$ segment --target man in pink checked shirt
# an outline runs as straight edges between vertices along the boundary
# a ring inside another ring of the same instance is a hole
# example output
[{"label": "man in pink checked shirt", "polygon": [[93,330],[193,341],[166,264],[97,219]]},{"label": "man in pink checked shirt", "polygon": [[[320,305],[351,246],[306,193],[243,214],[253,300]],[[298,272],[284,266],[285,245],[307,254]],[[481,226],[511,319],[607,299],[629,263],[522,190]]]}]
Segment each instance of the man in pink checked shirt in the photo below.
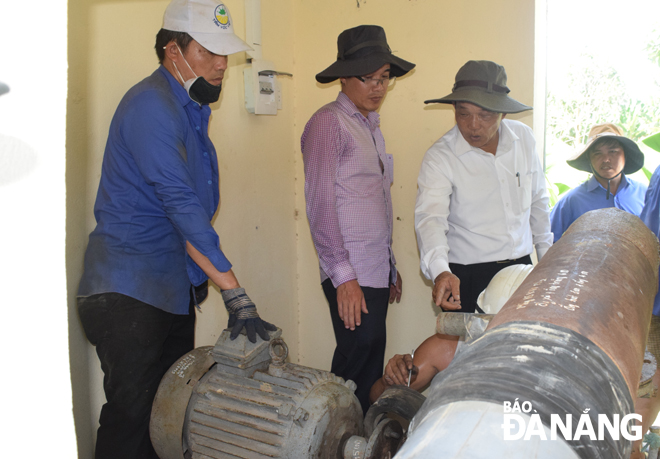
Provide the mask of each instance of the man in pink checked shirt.
[{"label": "man in pink checked shirt", "polygon": [[313,239],[319,258],[322,286],[329,305],[337,344],[330,371],[341,377],[355,381],[357,387],[356,394],[365,413],[369,405],[369,390],[382,374],[386,336],[386,316],[389,302],[400,301],[402,289],[401,277],[397,272],[391,246],[393,221],[390,189],[393,179],[393,157],[386,153],[384,139],[380,130],[378,110],[390,86],[396,77],[406,75],[415,65],[392,55],[382,27],[365,25],[346,30],[338,36],[338,60],[315,77],[319,83],[329,83],[340,78],[341,90],[336,100],[319,109],[307,123],[301,141],[305,171],[306,208]]}]

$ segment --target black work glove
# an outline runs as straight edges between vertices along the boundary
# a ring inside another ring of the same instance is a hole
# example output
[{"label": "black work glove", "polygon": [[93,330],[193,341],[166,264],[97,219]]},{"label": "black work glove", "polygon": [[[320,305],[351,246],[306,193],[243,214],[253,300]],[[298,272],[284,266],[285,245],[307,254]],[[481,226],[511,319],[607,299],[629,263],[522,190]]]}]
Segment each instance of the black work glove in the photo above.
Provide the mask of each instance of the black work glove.
[{"label": "black work glove", "polygon": [[266,330],[271,331],[277,330],[277,327],[261,319],[257,312],[256,307],[243,288],[238,288],[222,291],[222,297],[229,315],[228,328],[232,329],[230,336],[231,341],[235,339],[243,328],[245,327],[249,341],[255,344],[257,332],[264,341],[268,341],[270,338]]}]

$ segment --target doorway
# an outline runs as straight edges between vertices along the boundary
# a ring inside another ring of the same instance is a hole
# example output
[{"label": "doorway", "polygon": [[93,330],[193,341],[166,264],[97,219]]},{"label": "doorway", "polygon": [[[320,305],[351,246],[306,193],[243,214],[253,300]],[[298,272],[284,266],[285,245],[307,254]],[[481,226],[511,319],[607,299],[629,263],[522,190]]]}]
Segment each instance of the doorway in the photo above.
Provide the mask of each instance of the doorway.
[{"label": "doorway", "polygon": [[[552,206],[566,192],[589,178],[589,174],[572,168],[566,164],[566,159],[586,143],[590,128],[595,124],[614,123],[622,128],[626,136],[637,142],[645,155],[645,167],[630,177],[647,185],[651,174],[660,163],[660,154],[642,144],[641,139],[660,131],[660,3],[656,0],[633,0],[623,3],[610,0],[595,2],[591,0],[537,0],[537,74],[545,68],[545,73],[537,77],[537,85],[546,89],[535,94],[535,109],[541,108],[545,134],[543,141],[539,140],[539,149],[544,152],[545,166]],[[545,106],[538,104],[540,96],[544,97]]]}]

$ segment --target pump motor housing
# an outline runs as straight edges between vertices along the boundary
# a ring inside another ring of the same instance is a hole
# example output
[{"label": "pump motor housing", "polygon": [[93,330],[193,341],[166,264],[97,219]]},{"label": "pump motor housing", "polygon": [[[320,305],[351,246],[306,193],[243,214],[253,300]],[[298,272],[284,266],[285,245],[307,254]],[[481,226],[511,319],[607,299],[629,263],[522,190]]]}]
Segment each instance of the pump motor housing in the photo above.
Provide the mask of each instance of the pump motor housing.
[{"label": "pump motor housing", "polygon": [[346,381],[329,372],[285,362],[288,350],[279,330],[272,333],[270,342],[260,340],[253,344],[242,333],[232,342],[227,329],[222,333],[216,345],[198,348],[187,354],[174,364],[162,380],[155,398],[151,416],[150,433],[155,450],[161,459],[253,458],[343,458],[343,449],[349,438],[363,435],[363,417],[361,408],[354,392],[356,386],[353,381]]}]

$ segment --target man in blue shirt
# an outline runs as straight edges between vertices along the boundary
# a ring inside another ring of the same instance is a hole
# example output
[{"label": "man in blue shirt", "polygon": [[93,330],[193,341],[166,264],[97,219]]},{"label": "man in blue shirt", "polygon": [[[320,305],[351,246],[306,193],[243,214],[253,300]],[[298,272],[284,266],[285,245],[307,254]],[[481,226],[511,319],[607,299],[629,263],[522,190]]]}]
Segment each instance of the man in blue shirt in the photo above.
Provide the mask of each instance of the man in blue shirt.
[{"label": "man in blue shirt", "polygon": [[[642,211],[640,217],[650,230],[654,232],[656,236],[660,236],[660,165],[653,173],[645,198],[645,203]],[[654,356],[660,366],[660,294],[656,294],[647,343],[647,348]],[[660,410],[660,398],[656,392],[655,396],[645,399],[637,399],[636,404],[636,412],[642,415],[642,420],[643,432],[645,432],[655,420]],[[643,140],[645,144],[657,151],[660,152],[660,132]],[[653,377],[653,381],[656,386],[660,386],[660,371],[657,371]]]},{"label": "man in blue shirt", "polygon": [[103,161],[101,178],[94,210],[97,226],[91,234],[85,257],[85,267],[79,290],[79,314],[87,337],[96,348],[104,375],[104,389],[107,401],[101,412],[95,455],[97,459],[158,458],[149,440],[149,422],[152,403],[161,378],[171,365],[194,347],[195,306],[206,298],[208,278],[220,287],[229,314],[232,339],[245,327],[250,340],[255,342],[257,333],[264,340],[270,339],[267,331],[276,329],[259,318],[254,304],[240,287],[229,262],[219,247],[219,239],[210,222],[219,204],[218,166],[215,149],[208,135],[209,104],[218,100],[228,55],[250,49],[233,31],[233,24],[227,8],[216,0],[172,0],[165,13],[163,26],[156,38],[156,50],[161,66],[151,75],[130,89],[119,104],[111,124]]},{"label": "man in blue shirt", "polygon": [[551,229],[554,235],[554,243],[558,240],[573,222],[583,214],[592,210],[611,207],[616,207],[638,216],[642,210],[647,186],[625,176],[635,172],[642,168],[644,163],[644,156],[635,142],[625,137],[618,126],[609,123],[593,126],[590,131],[587,145],[566,162],[577,170],[593,173],[592,177],[563,196],[556,204],[551,213]]}]

